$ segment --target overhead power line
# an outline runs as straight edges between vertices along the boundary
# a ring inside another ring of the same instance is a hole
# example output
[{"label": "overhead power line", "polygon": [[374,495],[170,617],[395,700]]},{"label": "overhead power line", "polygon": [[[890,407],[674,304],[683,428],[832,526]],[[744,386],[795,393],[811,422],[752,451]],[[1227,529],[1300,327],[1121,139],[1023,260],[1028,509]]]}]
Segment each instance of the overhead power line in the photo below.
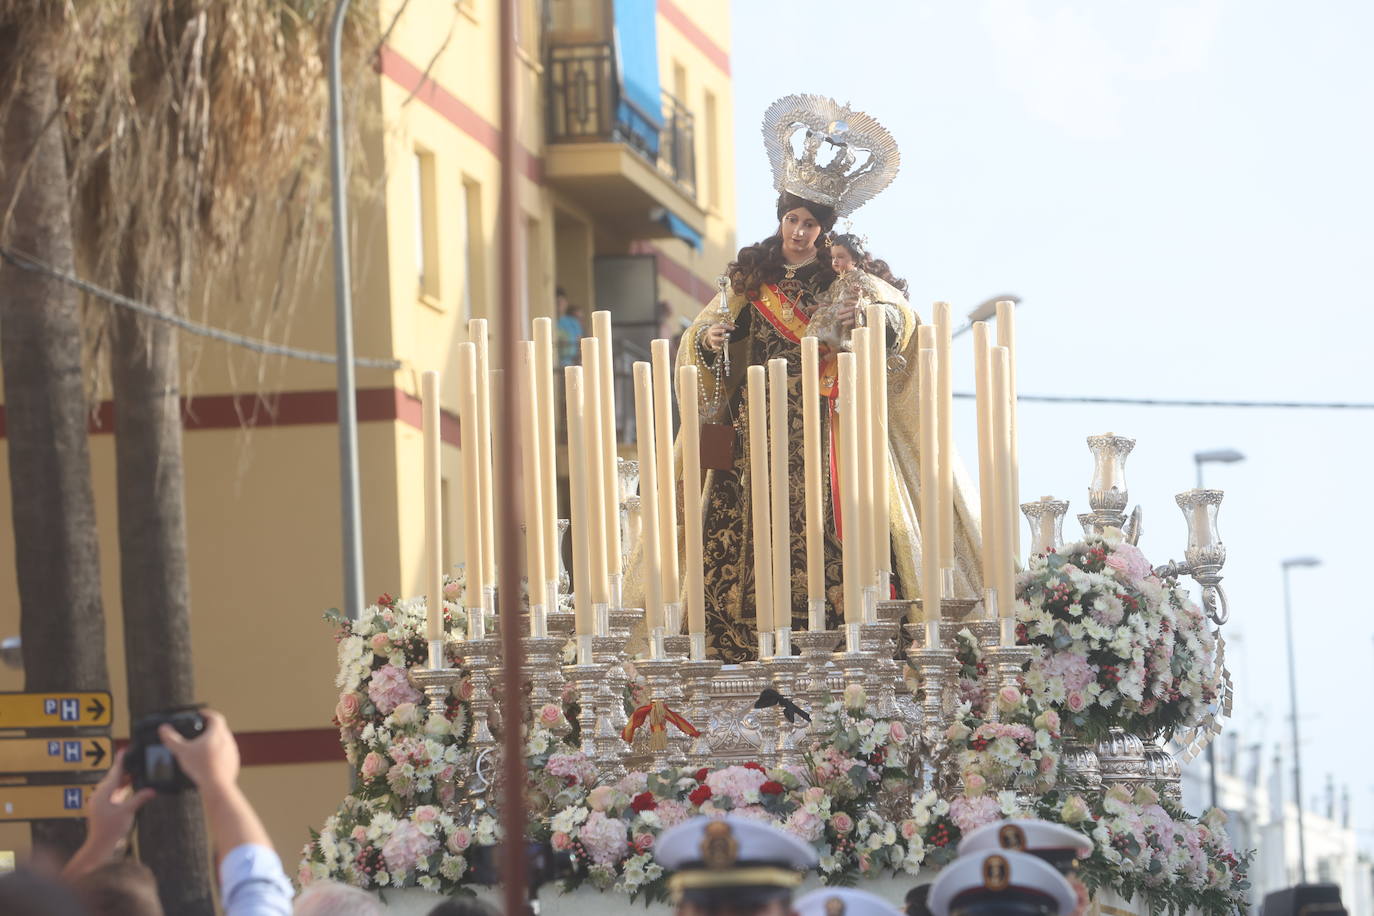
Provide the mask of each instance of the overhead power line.
[{"label": "overhead power line", "polygon": [[[1222,408],[1297,409],[1348,410],[1374,410],[1374,402],[1303,402],[1143,398],[1108,397],[1104,396],[1066,396],[1017,394],[1018,402],[1030,402],[1072,404],[1111,404],[1158,407]],[[954,392],[953,397],[963,399],[975,399],[975,394],[966,392]]]},{"label": "overhead power line", "polygon": [[[326,364],[338,364],[338,358],[335,354],[298,348],[263,340],[196,322],[164,311],[96,285],[27,255],[22,254],[4,246],[0,246],[0,258],[18,268],[50,277],[82,291],[96,298],[156,320],[169,324],[189,333],[230,344],[260,353]],[[403,366],[400,360],[363,357],[355,357],[354,363],[357,367],[397,370]]]}]

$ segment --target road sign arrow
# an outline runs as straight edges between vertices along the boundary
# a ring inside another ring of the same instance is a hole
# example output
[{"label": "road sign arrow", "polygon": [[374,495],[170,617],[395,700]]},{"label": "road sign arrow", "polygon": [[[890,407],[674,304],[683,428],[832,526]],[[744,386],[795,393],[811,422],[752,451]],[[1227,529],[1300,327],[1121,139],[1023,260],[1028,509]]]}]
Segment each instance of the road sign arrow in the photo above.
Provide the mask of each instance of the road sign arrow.
[{"label": "road sign arrow", "polygon": [[93,745],[84,755],[88,758],[93,758],[91,765],[94,768],[99,768],[106,755],[106,751],[103,742],[96,741]]},{"label": "road sign arrow", "polygon": [[105,708],[98,697],[91,698],[90,705],[86,706],[86,710],[94,719],[100,719],[105,712]]}]

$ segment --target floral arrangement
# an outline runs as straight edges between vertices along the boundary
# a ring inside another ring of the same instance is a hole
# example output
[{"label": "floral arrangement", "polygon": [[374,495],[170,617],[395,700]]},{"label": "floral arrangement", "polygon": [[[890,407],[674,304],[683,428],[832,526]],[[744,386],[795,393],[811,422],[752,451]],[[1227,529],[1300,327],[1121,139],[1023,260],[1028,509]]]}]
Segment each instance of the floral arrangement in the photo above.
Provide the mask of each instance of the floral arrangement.
[{"label": "floral arrangement", "polygon": [[[904,722],[871,715],[863,688],[853,684],[815,716],[823,725],[797,764],[770,768],[754,762],[723,767],[677,768],[607,780],[574,742],[575,722],[560,702],[532,710],[526,729],[527,794],[533,837],[570,856],[575,868],[564,886],[583,884],[651,901],[665,897],[665,876],[651,854],[660,832],[692,816],[726,812],[773,822],[815,846],[825,882],[844,885],[880,872],[913,874],[952,860],[963,833],[1002,816],[1033,815],[1069,824],[1093,839],[1096,849],[1082,868],[1087,888],[1111,887],[1128,897],[1141,893],[1152,910],[1195,907],[1207,913],[1233,912],[1245,896],[1247,859],[1230,848],[1220,811],[1195,820],[1167,804],[1150,786],[1083,796],[1056,784],[1063,731],[1145,721],[1167,709],[1182,724],[1198,709],[1184,698],[1206,696],[1208,680],[1176,669],[1180,660],[1211,657],[1205,624],[1173,586],[1142,572],[1134,587],[1116,577],[1133,553],[1106,537],[1077,544],[1032,566],[1021,591],[1036,612],[1027,616],[1024,637],[1043,648],[1016,689],[991,687],[978,643],[967,629],[958,634],[959,707],[948,737],[962,783],[961,794],[948,798],[920,790],[921,765]],[[304,849],[300,881],[330,878],[368,889],[418,887],[449,895],[476,881],[479,854],[502,839],[493,814],[464,805],[456,787],[471,767],[466,688],[460,686],[442,714],[432,715],[406,677],[406,669],[426,663],[424,601],[382,598],[354,622],[330,612],[338,645],[340,697],[334,713],[355,778],[355,788]],[[1100,646],[1112,641],[1083,622],[1110,588],[1122,608],[1144,685],[1159,684],[1161,659],[1168,658],[1173,688],[1148,711],[1101,704],[1107,657]],[[1076,719],[1046,681],[1059,656],[1082,654],[1097,687],[1081,687],[1107,714]],[[454,637],[462,633],[461,582],[445,583],[445,622]],[[1054,593],[1052,579],[1071,583],[1077,602],[1034,597]],[[638,675],[628,666],[627,703],[642,699]],[[450,662],[461,666],[460,642],[450,642]],[[1159,644],[1168,633],[1174,642],[1167,656]]]},{"label": "floral arrangement", "polygon": [[1176,580],[1157,578],[1141,551],[1124,540],[1119,530],[1109,528],[1102,534],[1032,558],[1017,584],[1020,640],[1042,648],[1027,670],[1025,681],[1037,706],[1057,712],[1075,737],[1094,742],[1115,727],[1146,736],[1171,736],[1176,729],[1197,724],[1220,690],[1215,641],[1202,612]]}]

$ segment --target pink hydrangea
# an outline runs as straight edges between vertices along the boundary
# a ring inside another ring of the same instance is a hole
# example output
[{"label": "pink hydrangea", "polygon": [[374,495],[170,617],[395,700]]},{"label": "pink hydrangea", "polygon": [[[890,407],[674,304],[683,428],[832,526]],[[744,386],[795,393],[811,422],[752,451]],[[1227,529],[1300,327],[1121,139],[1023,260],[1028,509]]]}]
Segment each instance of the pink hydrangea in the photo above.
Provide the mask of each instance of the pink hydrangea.
[{"label": "pink hydrangea", "polygon": [[658,816],[663,831],[685,821],[691,816],[689,807],[676,800],[659,800],[654,813]]},{"label": "pink hydrangea", "polygon": [[966,835],[975,828],[997,820],[1002,817],[999,804],[996,798],[985,795],[974,798],[961,796],[953,800],[950,804],[949,816],[959,828],[962,833]]},{"label": "pink hydrangea", "polygon": [[592,811],[579,829],[579,837],[591,860],[598,865],[612,866],[624,858],[629,847],[626,824],[620,819],[608,817],[601,811]]},{"label": "pink hydrangea", "polygon": [[383,715],[391,714],[401,703],[420,703],[424,698],[409,682],[405,671],[393,664],[386,664],[372,673],[368,689],[368,693],[374,704]]},{"label": "pink hydrangea", "polygon": [[729,766],[710,773],[704,783],[711,788],[713,796],[717,798],[728,797],[736,808],[759,802],[759,789],[768,778],[765,771],[741,766]]},{"label": "pink hydrangea", "polygon": [[1141,582],[1152,573],[1152,568],[1138,547],[1122,541],[1105,559],[1106,565],[1117,571],[1121,580],[1132,587],[1138,587]]},{"label": "pink hydrangea", "polygon": [[799,808],[790,815],[784,825],[785,829],[808,843],[813,843],[819,839],[822,833],[825,823],[823,819],[817,815],[808,812],[803,808]]},{"label": "pink hydrangea", "polygon": [[561,778],[569,785],[584,785],[593,782],[597,775],[595,765],[583,754],[579,752],[570,754],[555,754],[550,756],[544,768],[549,775]]},{"label": "pink hydrangea", "polygon": [[438,851],[439,843],[435,837],[427,836],[416,824],[404,819],[399,821],[382,847],[382,855],[390,872],[395,876],[402,875],[415,869],[418,863]]}]

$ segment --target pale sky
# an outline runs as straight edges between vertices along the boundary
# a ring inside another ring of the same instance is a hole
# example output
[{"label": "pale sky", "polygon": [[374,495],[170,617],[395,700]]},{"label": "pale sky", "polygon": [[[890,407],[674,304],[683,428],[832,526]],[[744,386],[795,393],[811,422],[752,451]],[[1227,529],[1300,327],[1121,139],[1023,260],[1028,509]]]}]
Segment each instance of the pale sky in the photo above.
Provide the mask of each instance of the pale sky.
[{"label": "pale sky", "polygon": [[[911,285],[911,300],[926,317],[932,300],[946,299],[960,315],[994,293],[1017,294],[1021,393],[1250,400],[1374,402],[1370,266],[1374,266],[1374,77],[1374,5],[1366,2],[1239,0],[1145,3],[1009,0],[856,0],[849,2],[734,0],[732,33],[740,242],[754,241],[772,232],[774,195],[758,123],[771,100],[794,91],[827,94],[875,116],[894,133],[903,154],[901,173],[887,193],[855,214],[854,225]],[[1215,409],[1023,404],[1020,413],[1023,500],[1050,494],[1071,500],[1070,517],[1086,510],[1091,461],[1083,438],[1107,430],[1139,440],[1126,468],[1132,501],[1145,507],[1143,548],[1155,565],[1182,556],[1187,529],[1172,496],[1195,485],[1194,451],[1227,447],[1246,453],[1245,463],[1207,466],[1207,485],[1227,490],[1220,519],[1233,621],[1225,628],[1242,742],[1263,741],[1266,762],[1283,745],[1286,784],[1291,786],[1287,678],[1280,564],[1285,557],[1316,555],[1326,565],[1292,572],[1305,796],[1321,794],[1329,771],[1350,790],[1362,842],[1374,846],[1374,736],[1364,702],[1374,691],[1374,602],[1363,565],[1370,514],[1374,411]],[[976,465],[973,407],[956,403],[956,435],[966,463]],[[956,390],[972,390],[969,336],[956,341]]]}]

